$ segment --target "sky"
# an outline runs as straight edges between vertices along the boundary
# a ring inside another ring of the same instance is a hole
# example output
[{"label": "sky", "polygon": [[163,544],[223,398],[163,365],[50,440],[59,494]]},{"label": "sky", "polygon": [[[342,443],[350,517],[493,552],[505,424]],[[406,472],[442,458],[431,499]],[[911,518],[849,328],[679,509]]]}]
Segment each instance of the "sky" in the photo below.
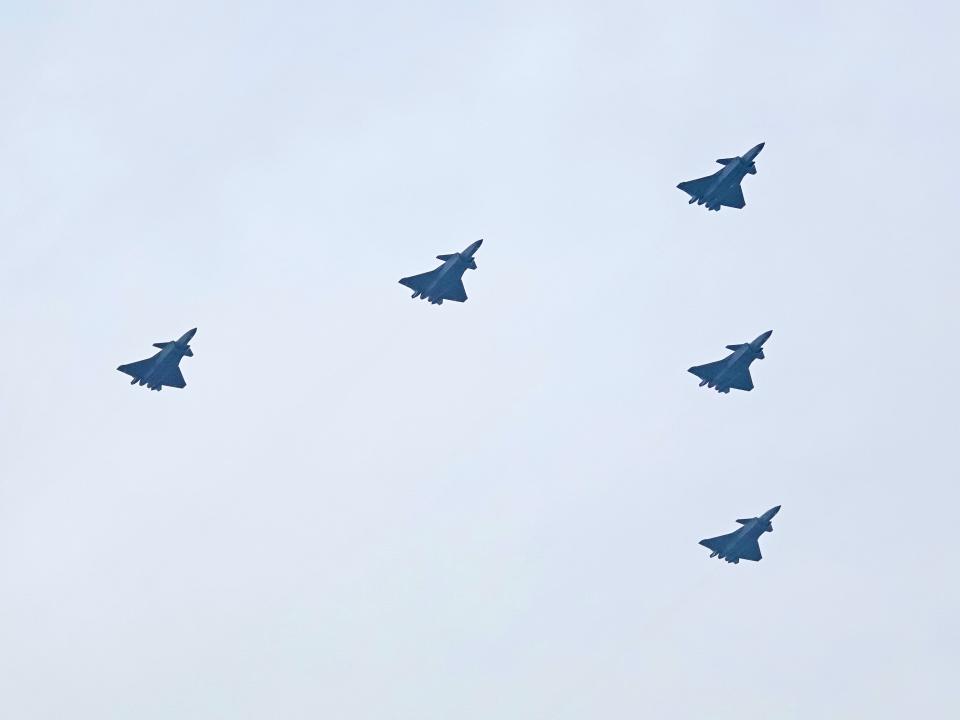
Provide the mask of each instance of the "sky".
[{"label": "sky", "polygon": [[[960,574],[955,556],[960,396],[952,364],[960,354],[956,186],[960,117],[955,2],[411,2],[5,2],[0,9],[0,418],[0,717],[16,720],[226,719],[465,720],[955,718],[960,712]],[[762,141],[757,174],[744,179],[745,209],[708,213],[675,188]],[[396,283],[482,237],[476,270],[464,276],[469,302],[429,306]],[[151,394],[114,370],[196,326],[194,356],[181,363],[188,387]],[[686,372],[771,328],[765,360],[753,364],[754,392],[717,395]],[[719,563],[697,542],[782,504],[759,563]]]}]

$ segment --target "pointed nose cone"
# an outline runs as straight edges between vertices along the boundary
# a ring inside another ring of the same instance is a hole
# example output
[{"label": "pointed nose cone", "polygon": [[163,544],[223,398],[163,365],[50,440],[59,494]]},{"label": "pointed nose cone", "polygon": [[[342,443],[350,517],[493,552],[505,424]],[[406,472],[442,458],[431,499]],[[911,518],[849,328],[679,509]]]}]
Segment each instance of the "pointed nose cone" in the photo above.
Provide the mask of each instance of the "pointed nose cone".
[{"label": "pointed nose cone", "polygon": [[770,509],[767,513],[768,519],[772,519],[780,510],[782,506],[778,505]]},{"label": "pointed nose cone", "polygon": [[180,338],[179,342],[185,344],[189,343],[197,332],[197,328],[193,328],[187,332]]},{"label": "pointed nose cone", "polygon": [[754,344],[757,347],[762,347],[767,340],[771,337],[773,331],[771,330],[763,333],[755,339]]},{"label": "pointed nose cone", "polygon": [[467,256],[471,256],[479,249],[483,242],[483,239],[481,239],[468,246],[465,250],[463,254]]},{"label": "pointed nose cone", "polygon": [[764,147],[765,143],[760,143],[752,148],[743,156],[743,160],[748,163],[752,163],[759,154]]}]

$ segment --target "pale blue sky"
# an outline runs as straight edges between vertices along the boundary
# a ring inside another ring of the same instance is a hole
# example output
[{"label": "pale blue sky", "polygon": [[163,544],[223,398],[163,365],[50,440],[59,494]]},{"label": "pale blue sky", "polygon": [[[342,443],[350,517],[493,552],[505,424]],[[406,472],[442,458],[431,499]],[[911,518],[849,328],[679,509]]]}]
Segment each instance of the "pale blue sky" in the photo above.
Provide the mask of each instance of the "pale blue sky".
[{"label": "pale blue sky", "polygon": [[[587,2],[257,3],[6,2],[0,8],[0,321],[4,339],[0,405],[0,717],[21,720],[175,719],[518,720],[954,718],[960,713],[960,584],[955,553],[960,395],[952,365],[960,354],[956,188],[960,117],[956,3]],[[758,174],[745,179],[746,210],[706,213],[674,187],[764,140]],[[396,280],[483,236],[477,270],[465,276],[470,302],[433,307],[413,300]],[[756,392],[717,396],[685,371],[772,327],[766,360],[755,365]],[[183,361],[187,390],[149,393],[113,370],[197,325],[193,357]],[[759,565],[711,562],[697,541],[782,503]]]}]

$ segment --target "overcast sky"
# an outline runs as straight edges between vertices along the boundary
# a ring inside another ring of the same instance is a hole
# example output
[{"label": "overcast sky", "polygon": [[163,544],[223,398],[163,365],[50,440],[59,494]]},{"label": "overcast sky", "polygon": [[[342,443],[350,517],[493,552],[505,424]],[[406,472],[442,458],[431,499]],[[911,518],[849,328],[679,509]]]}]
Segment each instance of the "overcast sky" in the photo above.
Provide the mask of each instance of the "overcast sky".
[{"label": "overcast sky", "polygon": [[[0,2],[0,486],[0,717],[16,720],[530,720],[951,718],[960,715],[960,576],[956,554],[960,424],[957,218],[959,13],[955,2],[365,2],[114,2],[50,3]],[[764,140],[757,173],[744,181],[746,209],[707,213],[674,187]],[[483,237],[477,270],[464,276],[469,302],[429,306],[396,282]],[[770,328],[765,360],[754,365],[755,392],[717,395],[685,372]],[[196,326],[195,357],[182,361],[187,389],[151,393],[114,370]],[[699,542],[782,503],[759,564],[712,562]]]}]

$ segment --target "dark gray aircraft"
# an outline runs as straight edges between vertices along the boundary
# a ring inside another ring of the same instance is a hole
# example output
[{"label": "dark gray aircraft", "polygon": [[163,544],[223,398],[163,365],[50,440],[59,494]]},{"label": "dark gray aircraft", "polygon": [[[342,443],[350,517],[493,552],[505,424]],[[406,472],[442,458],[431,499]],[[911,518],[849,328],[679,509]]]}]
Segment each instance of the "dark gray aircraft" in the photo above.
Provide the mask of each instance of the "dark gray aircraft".
[{"label": "dark gray aircraft", "polygon": [[779,505],[770,509],[759,517],[737,520],[743,527],[727,535],[701,540],[700,544],[711,550],[711,558],[717,556],[729,563],[738,564],[740,559],[759,561],[762,557],[758,541],[760,536],[765,532],[773,532],[771,521],[781,508]]},{"label": "dark gray aircraft", "polygon": [[478,269],[473,256],[483,242],[482,238],[468,246],[463,252],[436,256],[444,263],[433,271],[402,279],[398,281],[414,291],[412,298],[426,298],[432,304],[441,305],[445,299],[463,303],[468,298],[461,277],[467,269]]},{"label": "dark gray aircraft", "polygon": [[131,384],[147,385],[149,389],[159,391],[165,386],[180,388],[186,387],[186,383],[178,364],[184,356],[193,357],[193,352],[188,344],[198,330],[195,328],[188,331],[176,341],[154,343],[154,347],[160,348],[160,352],[149,358],[141,361],[119,366],[118,370],[133,377]]},{"label": "dark gray aircraft", "polygon": [[707,385],[721,393],[729,393],[731,388],[747,391],[753,390],[754,386],[750,372],[749,367],[754,360],[765,358],[762,347],[772,334],[772,330],[762,334],[750,343],[726,346],[733,353],[722,360],[699,366],[692,367],[687,371],[702,379],[700,386]]},{"label": "dark gray aircraft", "polygon": [[689,204],[705,205],[708,210],[720,211],[721,205],[740,209],[746,205],[741,187],[741,183],[746,174],[756,174],[755,159],[765,145],[761,143],[751,149],[741,157],[721,158],[716,161],[725,167],[710,176],[680,183],[677,187],[691,196]]}]

